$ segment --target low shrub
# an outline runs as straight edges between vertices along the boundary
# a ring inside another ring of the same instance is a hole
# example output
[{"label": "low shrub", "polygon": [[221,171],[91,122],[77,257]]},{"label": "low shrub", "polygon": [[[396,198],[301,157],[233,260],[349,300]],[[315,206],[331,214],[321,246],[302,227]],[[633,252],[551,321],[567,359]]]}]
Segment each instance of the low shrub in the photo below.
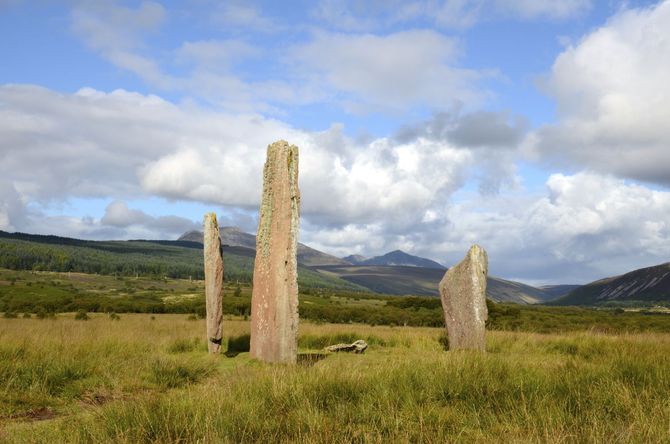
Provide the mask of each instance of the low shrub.
[{"label": "low shrub", "polygon": [[86,311],[82,309],[81,309],[76,312],[74,320],[82,320],[84,321],[90,319]]}]

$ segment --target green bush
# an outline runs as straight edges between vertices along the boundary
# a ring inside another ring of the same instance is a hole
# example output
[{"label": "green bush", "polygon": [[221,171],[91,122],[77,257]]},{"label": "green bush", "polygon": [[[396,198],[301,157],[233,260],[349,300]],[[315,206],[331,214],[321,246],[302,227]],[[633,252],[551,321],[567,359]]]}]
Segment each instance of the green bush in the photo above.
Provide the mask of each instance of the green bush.
[{"label": "green bush", "polygon": [[37,319],[55,318],[55,314],[56,313],[45,310],[44,307],[39,307],[35,312]]},{"label": "green bush", "polygon": [[86,311],[87,310],[81,309],[76,312],[74,320],[81,320],[86,321],[84,320],[89,320],[89,317]]}]

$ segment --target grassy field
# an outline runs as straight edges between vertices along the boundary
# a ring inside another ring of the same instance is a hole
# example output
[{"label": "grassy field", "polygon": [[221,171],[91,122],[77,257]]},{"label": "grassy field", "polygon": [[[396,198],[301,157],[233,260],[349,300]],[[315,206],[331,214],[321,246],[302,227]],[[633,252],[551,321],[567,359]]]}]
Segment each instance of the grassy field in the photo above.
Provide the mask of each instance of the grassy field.
[{"label": "grassy field", "polygon": [[[186,315],[122,314],[119,321],[99,312],[86,321],[74,321],[74,314],[60,314],[54,319],[0,319],[0,442],[147,442],[455,442],[667,442],[670,433],[670,335],[661,333],[605,334],[591,331],[555,334],[492,331],[487,336],[488,353],[448,352],[442,346],[443,329],[429,328],[301,323],[299,366],[268,365],[250,360],[243,350],[249,323],[240,318],[228,319],[224,325],[229,356],[207,356],[203,320],[189,321]],[[320,349],[329,343],[365,338],[371,346],[365,355],[322,355]]]}]

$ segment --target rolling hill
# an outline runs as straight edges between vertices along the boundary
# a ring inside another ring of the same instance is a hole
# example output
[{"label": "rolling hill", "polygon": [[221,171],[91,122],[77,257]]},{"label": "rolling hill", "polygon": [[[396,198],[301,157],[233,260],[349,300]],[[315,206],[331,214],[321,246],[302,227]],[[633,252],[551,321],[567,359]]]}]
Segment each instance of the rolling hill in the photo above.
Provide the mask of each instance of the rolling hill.
[{"label": "rolling hill", "polygon": [[[69,238],[0,232],[0,267],[19,270],[74,271],[93,273],[130,276],[139,275],[203,279],[201,232],[188,232],[177,240],[92,241]],[[374,292],[392,295],[407,295],[438,296],[437,287],[446,270],[435,262],[398,252],[383,256],[393,263],[403,260],[410,260],[413,265],[342,265],[343,260],[303,245],[299,257],[299,284],[301,288],[324,288],[342,291],[361,292]],[[255,237],[238,229],[222,229],[224,245],[224,267],[227,280],[251,281],[255,251],[247,245],[255,245]],[[489,276],[487,296],[495,301],[526,304],[543,303],[554,297],[551,292],[520,283]],[[427,261],[432,267],[416,266]]]},{"label": "rolling hill", "polygon": [[[399,295],[439,296],[438,285],[445,273],[445,269],[410,266],[364,265],[349,265],[347,266],[316,266],[310,268],[323,274],[343,279],[375,292]],[[525,304],[532,304],[541,303],[551,299],[550,295],[537,288],[524,284],[489,276],[487,287],[487,297],[497,302],[511,302]]]},{"label": "rolling hill", "polygon": [[[304,265],[346,265],[346,261],[331,255],[319,251],[301,243],[298,243],[297,255],[298,257],[298,262]],[[242,231],[236,227],[224,227],[219,230],[222,245],[243,247],[253,249],[256,247],[256,236]],[[187,241],[203,244],[203,233],[200,231],[189,231],[178,238],[178,241]]]},{"label": "rolling hill", "polygon": [[605,278],[580,287],[572,291],[568,295],[553,301],[551,305],[601,305],[611,303],[629,303],[640,302],[644,303],[657,302],[670,302],[670,262],[659,265],[640,269],[617,276]]},{"label": "rolling hill", "polygon": [[[373,292],[396,295],[439,296],[438,285],[446,270],[444,266],[429,259],[411,255],[400,250],[396,250],[373,258],[368,258],[358,255],[351,255],[340,259],[299,243],[298,254],[298,262],[325,276],[334,277],[344,280]],[[520,283],[489,276],[487,294],[489,298],[497,302],[509,302],[525,304],[543,303],[554,298],[554,293]],[[255,235],[243,232],[235,227],[225,227],[220,230],[223,245],[236,245],[255,248]],[[202,232],[192,231],[180,236],[179,241],[189,241],[202,242]],[[333,259],[337,259],[339,263],[334,263]]]},{"label": "rolling hill", "polygon": [[[72,271],[97,274],[131,276],[140,275],[157,277],[186,278],[203,279],[203,264],[202,243],[185,240],[174,241],[158,240],[107,241],[92,241],[53,236],[46,236],[21,233],[8,233],[0,230],[0,268],[19,270],[57,271],[62,272]],[[250,282],[252,278],[255,250],[245,247],[224,245],[224,270],[226,280],[238,280],[244,282]],[[348,291],[370,291],[365,288],[335,277],[321,274],[299,264],[299,285],[304,288],[327,288]]]}]

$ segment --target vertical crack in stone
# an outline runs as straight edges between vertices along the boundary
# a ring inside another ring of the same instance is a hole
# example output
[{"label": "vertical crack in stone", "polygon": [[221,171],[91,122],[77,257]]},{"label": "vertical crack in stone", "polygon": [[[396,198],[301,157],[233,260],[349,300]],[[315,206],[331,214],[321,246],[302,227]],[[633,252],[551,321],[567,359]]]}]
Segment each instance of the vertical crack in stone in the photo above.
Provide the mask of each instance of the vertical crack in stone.
[{"label": "vertical crack in stone", "polygon": [[471,349],[485,351],[485,323],[488,316],[486,304],[486,292],[488,265],[488,259],[485,250],[474,244],[470,249],[463,261],[448,270],[441,281],[439,287],[448,335],[450,350]]},{"label": "vertical crack in stone", "polygon": [[208,349],[210,353],[220,353],[223,333],[223,328],[222,323],[223,317],[222,294],[224,273],[223,266],[223,258],[219,232],[219,227],[215,213],[206,213],[204,219],[204,260],[206,303],[206,325],[207,331]]},{"label": "vertical crack in stone", "polygon": [[298,307],[297,264],[297,244],[299,228],[300,195],[298,185],[298,148],[289,144],[285,141],[278,141],[268,146],[266,161],[263,172],[263,193],[260,207],[253,281],[251,327],[251,357],[268,362],[282,362],[295,363],[297,358]]}]

